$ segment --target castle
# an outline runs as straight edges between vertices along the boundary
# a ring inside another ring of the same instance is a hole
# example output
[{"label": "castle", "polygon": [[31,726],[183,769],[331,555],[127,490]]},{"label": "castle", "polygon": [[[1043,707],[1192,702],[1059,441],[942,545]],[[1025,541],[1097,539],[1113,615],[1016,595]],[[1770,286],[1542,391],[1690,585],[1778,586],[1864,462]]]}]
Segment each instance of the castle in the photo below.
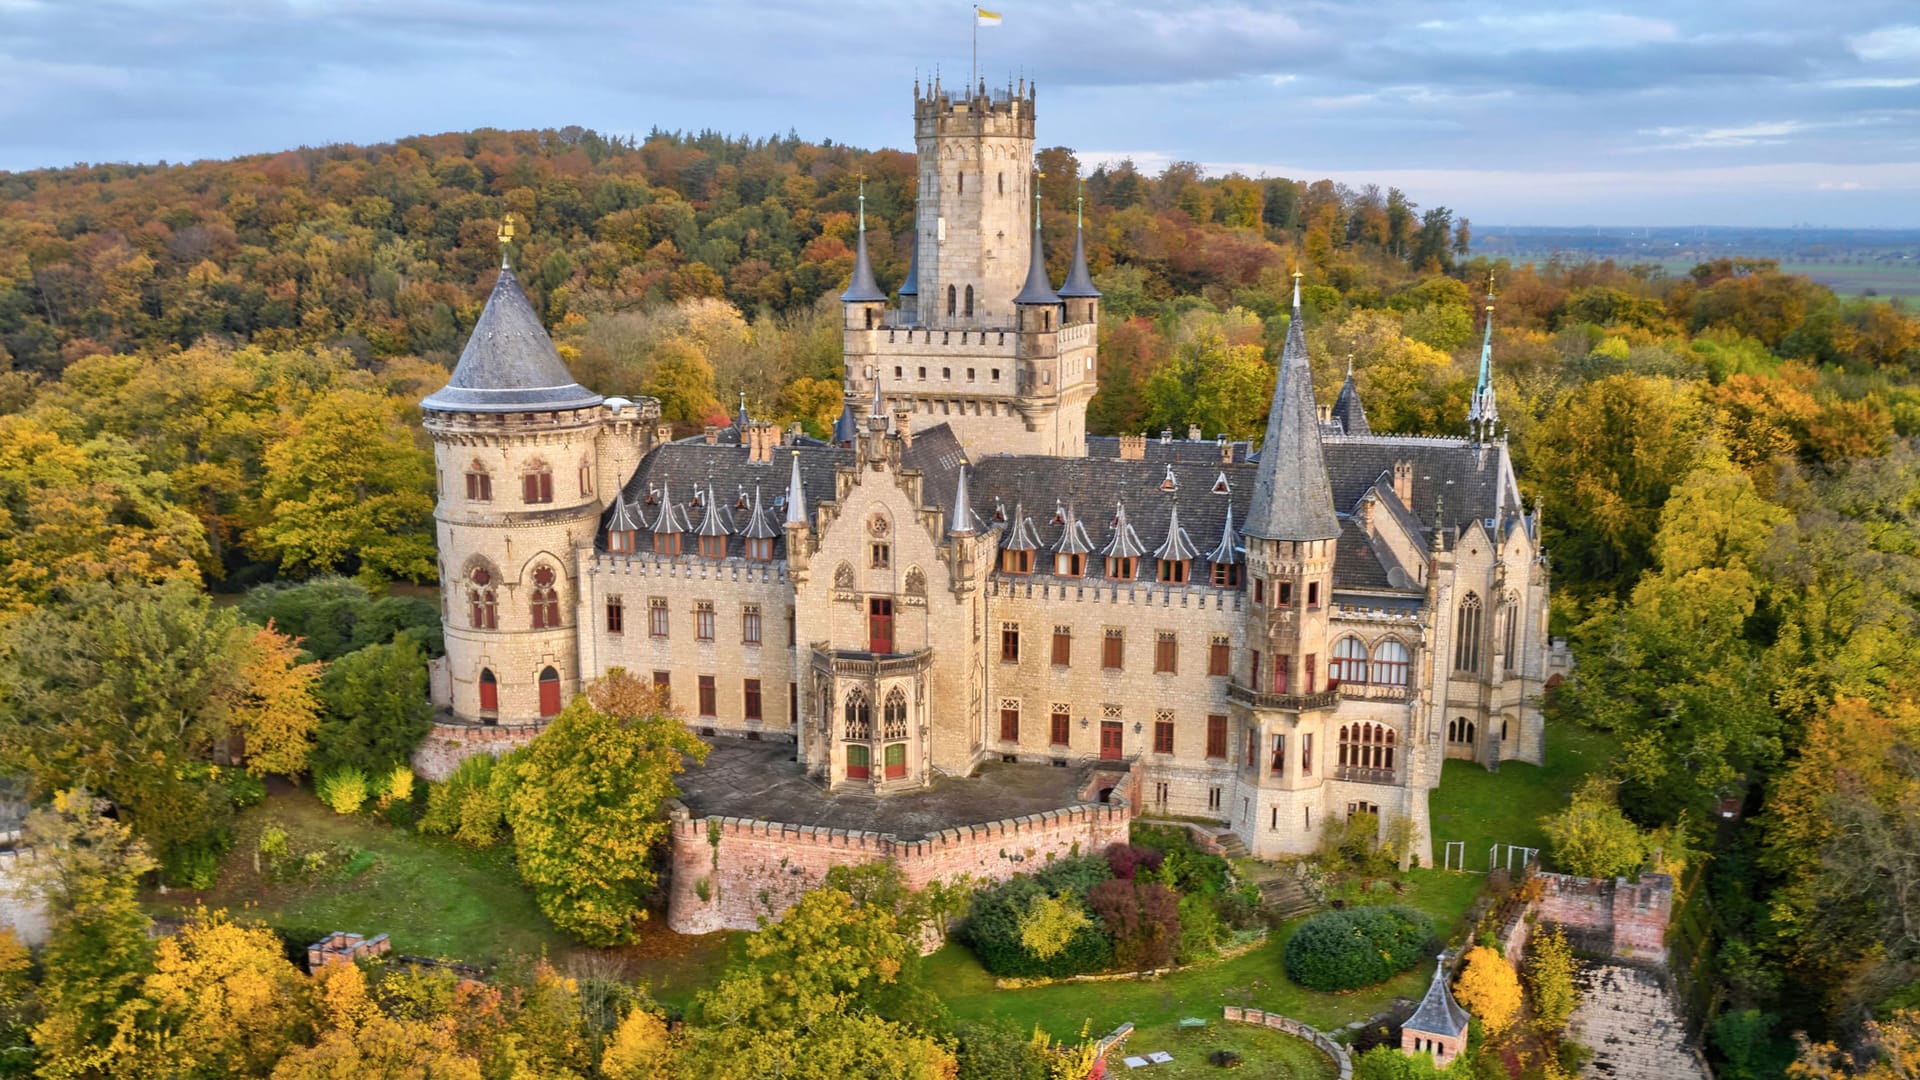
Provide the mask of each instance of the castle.
[{"label": "castle", "polygon": [[[447,655],[434,672],[442,738],[471,750],[522,739],[591,679],[621,667],[668,689],[689,723],[721,743],[770,742],[825,805],[858,806],[880,833],[915,794],[998,769],[1063,767],[1088,780],[1085,802],[1120,801],[1131,812],[1215,821],[1260,857],[1314,851],[1328,828],[1362,812],[1405,823],[1411,854],[1433,865],[1426,801],[1446,759],[1542,761],[1541,693],[1561,661],[1547,640],[1548,580],[1536,513],[1525,511],[1497,416],[1486,343],[1467,436],[1417,437],[1372,432],[1350,374],[1330,410],[1315,404],[1298,293],[1260,446],[1201,435],[1088,437],[1084,417],[1097,383],[1100,302],[1078,233],[1065,284],[1049,281],[1031,182],[1035,97],[1028,87],[953,93],[936,84],[914,93],[919,200],[912,268],[893,305],[873,279],[862,220],[852,281],[843,296],[847,404],[830,442],[749,418],[675,441],[651,402],[602,397],[573,381],[509,270],[504,269],[448,384],[422,402],[437,461],[437,520]],[[733,818],[780,822],[782,805],[734,804]],[[704,862],[708,837],[687,829],[688,860]]]}]

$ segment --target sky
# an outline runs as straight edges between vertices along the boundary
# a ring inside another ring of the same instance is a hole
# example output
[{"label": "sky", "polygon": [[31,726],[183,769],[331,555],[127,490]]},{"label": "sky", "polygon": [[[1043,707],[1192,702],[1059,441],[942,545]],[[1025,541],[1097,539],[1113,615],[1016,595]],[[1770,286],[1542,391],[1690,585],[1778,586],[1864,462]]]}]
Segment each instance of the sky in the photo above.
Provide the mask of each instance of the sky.
[{"label": "sky", "polygon": [[[1920,4],[1910,0],[1676,0],[1584,6],[1547,0],[1311,0],[1270,4],[1205,0],[990,0],[1004,22],[978,31],[980,71],[995,86],[1022,75],[1037,82],[1039,145],[1072,147],[1086,165],[1129,158],[1147,172],[1187,159],[1209,170],[1400,187],[1422,207],[1445,205],[1477,222],[1516,225],[1688,225],[1920,227]],[[906,0],[619,0],[0,0],[0,170],[108,161],[185,161],[337,142],[374,143],[443,130],[583,126],[614,134],[693,128],[909,148],[912,82],[938,69],[947,84],[965,82],[973,31],[971,6]]]}]

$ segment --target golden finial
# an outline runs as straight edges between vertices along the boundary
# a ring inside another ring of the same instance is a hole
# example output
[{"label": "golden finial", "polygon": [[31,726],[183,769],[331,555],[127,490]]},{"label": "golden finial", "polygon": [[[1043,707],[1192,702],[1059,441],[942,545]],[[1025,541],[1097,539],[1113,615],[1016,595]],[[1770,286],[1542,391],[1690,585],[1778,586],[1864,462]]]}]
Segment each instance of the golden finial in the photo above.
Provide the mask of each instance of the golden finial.
[{"label": "golden finial", "polygon": [[1488,283],[1486,293],[1488,302],[1486,310],[1491,311],[1493,306],[1495,279],[1496,275],[1494,270],[1490,269],[1488,276]]},{"label": "golden finial", "polygon": [[1292,274],[1294,285],[1293,290],[1292,303],[1295,308],[1299,307],[1301,302],[1300,291],[1301,285],[1301,281],[1304,276],[1302,272],[1296,267]]},{"label": "golden finial", "polygon": [[498,240],[502,248],[502,269],[510,269],[509,254],[509,246],[515,235],[514,215],[509,213],[504,217],[498,233]]}]

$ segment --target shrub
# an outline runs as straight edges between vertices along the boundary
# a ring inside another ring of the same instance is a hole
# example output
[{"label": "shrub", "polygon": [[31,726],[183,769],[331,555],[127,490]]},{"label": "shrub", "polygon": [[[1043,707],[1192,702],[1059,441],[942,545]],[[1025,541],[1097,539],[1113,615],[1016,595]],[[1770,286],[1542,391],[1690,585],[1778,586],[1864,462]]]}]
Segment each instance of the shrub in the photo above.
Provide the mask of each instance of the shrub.
[{"label": "shrub", "polygon": [[1433,933],[1430,921],[1421,913],[1399,906],[1370,906],[1321,913],[1305,921],[1288,941],[1284,955],[1285,973],[1295,982],[1312,989],[1327,991],[1351,990],[1380,983],[1412,967],[1431,954]]},{"label": "shrub", "polygon": [[264,783],[260,778],[238,769],[223,770],[223,778],[227,786],[229,796],[235,809],[245,809],[265,801],[266,791]]},{"label": "shrub", "polygon": [[338,765],[356,766],[369,775],[383,776],[406,762],[431,729],[433,707],[429,701],[427,655],[417,643],[403,638],[395,643],[371,645],[351,653],[332,663],[320,679],[319,692],[327,713],[315,731],[314,761],[319,772]]},{"label": "shrub", "polygon": [[231,835],[223,830],[215,834],[170,845],[162,861],[161,871],[164,881],[171,886],[193,890],[204,890],[212,887],[216,883],[221,856],[231,847]]},{"label": "shrub", "polygon": [[337,766],[320,776],[316,782],[316,795],[337,814],[348,815],[357,812],[368,798],[368,785],[366,774],[358,768],[350,766]]},{"label": "shrub", "polygon": [[386,788],[382,796],[383,804],[404,803],[412,799],[416,776],[408,765],[400,765],[394,767],[386,779]]},{"label": "shrub", "polygon": [[1061,953],[1073,938],[1090,920],[1085,908],[1078,899],[1067,895],[1051,896],[1042,894],[1033,898],[1019,920],[1021,944],[1037,960],[1049,960]]},{"label": "shrub", "polygon": [[1178,913],[1180,933],[1176,958],[1184,964],[1216,952],[1225,937],[1226,929],[1212,899],[1201,895],[1186,895],[1179,898]]},{"label": "shrub", "polygon": [[1088,904],[1100,917],[1113,939],[1116,959],[1120,966],[1137,971],[1168,966],[1180,940],[1179,899],[1173,891],[1157,883],[1116,879],[1096,885],[1088,894]]},{"label": "shrub", "polygon": [[1058,977],[1104,970],[1113,964],[1113,946],[1098,921],[1090,918],[1072,934],[1058,953],[1045,959],[1036,957],[1024,945],[1021,921],[1038,899],[1053,897],[1070,898],[1085,913],[1084,898],[1089,888],[1109,877],[1105,858],[1094,856],[1060,860],[1035,875],[1020,875],[978,893],[974,898],[961,937],[991,974],[1004,977]]},{"label": "shrub", "polygon": [[445,781],[429,786],[427,806],[417,826],[420,832],[431,835],[452,835],[460,829],[463,802],[470,790],[486,791],[495,772],[496,760],[491,754],[482,753],[463,759]]}]

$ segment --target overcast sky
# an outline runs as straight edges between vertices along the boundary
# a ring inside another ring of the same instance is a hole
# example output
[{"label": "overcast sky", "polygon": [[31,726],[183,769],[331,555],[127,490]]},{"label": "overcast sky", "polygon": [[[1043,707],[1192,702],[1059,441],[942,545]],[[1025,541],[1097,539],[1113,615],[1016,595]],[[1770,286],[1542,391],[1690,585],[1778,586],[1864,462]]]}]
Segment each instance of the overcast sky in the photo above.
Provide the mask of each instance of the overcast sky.
[{"label": "overcast sky", "polygon": [[[1541,0],[1218,3],[1207,0],[992,0],[1005,23],[979,31],[982,72],[998,84],[1017,72],[1038,80],[1040,144],[1072,146],[1086,162],[1129,156],[1147,170],[1183,158],[1223,171],[1402,186],[1422,206],[1445,204],[1481,223],[1920,226],[1920,4],[1910,0],[1686,0],[1579,7]],[[970,7],[952,2],[743,0],[0,0],[0,170],[111,160],[173,161],[481,127],[704,128],[908,148],[912,80],[938,66],[949,82],[962,82],[969,63]]]}]

